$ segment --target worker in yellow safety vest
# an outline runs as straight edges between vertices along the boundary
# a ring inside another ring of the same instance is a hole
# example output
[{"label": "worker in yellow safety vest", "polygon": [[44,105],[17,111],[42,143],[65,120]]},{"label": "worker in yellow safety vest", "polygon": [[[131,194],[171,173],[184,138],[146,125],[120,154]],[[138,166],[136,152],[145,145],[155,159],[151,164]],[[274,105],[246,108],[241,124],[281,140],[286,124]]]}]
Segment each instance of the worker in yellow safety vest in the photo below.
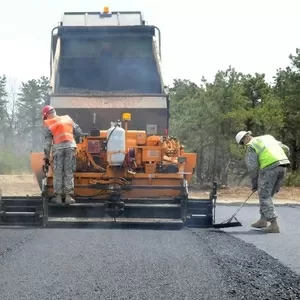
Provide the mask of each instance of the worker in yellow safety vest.
[{"label": "worker in yellow safety vest", "polygon": [[[245,160],[252,183],[252,191],[258,191],[261,218],[250,226],[256,228],[260,228],[267,233],[279,233],[280,231],[277,220],[278,216],[275,210],[272,198],[275,194],[279,192],[282,181],[283,181],[286,169],[290,164],[288,157],[290,155],[290,151],[289,147],[278,141],[271,135],[266,135],[255,137],[253,137],[251,131],[239,131],[236,136],[236,140],[237,144],[246,146],[246,151]],[[268,226],[268,222],[272,223]]]}]

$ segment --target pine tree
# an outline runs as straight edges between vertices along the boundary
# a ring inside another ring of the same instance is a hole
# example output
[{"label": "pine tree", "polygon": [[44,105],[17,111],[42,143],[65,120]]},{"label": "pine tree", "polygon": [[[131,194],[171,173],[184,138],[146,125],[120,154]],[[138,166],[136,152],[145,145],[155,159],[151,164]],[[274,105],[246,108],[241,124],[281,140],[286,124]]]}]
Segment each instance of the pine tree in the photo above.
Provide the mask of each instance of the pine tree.
[{"label": "pine tree", "polygon": [[18,93],[18,109],[19,131],[20,133],[28,142],[31,141],[31,147],[33,151],[41,150],[42,135],[42,127],[41,110],[44,103],[42,95],[42,91],[38,80],[32,79],[25,83],[22,82],[19,95]]}]

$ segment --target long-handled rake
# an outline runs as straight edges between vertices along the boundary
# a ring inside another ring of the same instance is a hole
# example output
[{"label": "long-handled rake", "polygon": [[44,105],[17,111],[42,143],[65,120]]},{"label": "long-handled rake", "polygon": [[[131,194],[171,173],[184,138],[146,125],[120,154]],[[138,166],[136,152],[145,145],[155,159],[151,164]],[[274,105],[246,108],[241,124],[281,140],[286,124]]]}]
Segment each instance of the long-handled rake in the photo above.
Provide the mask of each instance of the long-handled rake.
[{"label": "long-handled rake", "polygon": [[[250,195],[248,197],[241,205],[233,215],[228,219],[221,223],[217,224],[213,224],[213,227],[216,228],[221,228],[238,227],[243,225],[238,221],[236,217],[235,217],[237,214],[246,203],[251,197],[255,192],[256,191],[252,191]],[[236,222],[232,222],[232,221],[234,218]]]}]

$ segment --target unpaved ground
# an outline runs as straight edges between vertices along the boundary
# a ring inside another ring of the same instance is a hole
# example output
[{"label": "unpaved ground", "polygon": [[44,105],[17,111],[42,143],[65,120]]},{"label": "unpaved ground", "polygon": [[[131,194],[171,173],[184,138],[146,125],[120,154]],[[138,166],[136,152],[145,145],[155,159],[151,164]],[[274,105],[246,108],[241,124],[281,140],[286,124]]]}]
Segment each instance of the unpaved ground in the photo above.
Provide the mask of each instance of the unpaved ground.
[{"label": "unpaved ground", "polygon": [[[241,188],[237,187],[238,188],[220,189],[218,190],[218,194],[217,203],[233,203],[238,202],[245,201],[251,193],[251,189],[246,187]],[[287,204],[285,203],[294,204],[300,204],[300,188],[288,187],[282,187],[279,193],[275,196],[274,201],[275,204]],[[194,198],[198,198],[202,197],[206,198],[209,197],[209,192],[190,191],[190,197]],[[248,203],[258,203],[258,196],[255,192],[248,201]]]},{"label": "unpaved ground", "polygon": [[[34,175],[0,175],[0,187],[2,190],[2,194],[11,196],[16,195],[39,195],[40,191]],[[239,202],[244,200],[248,197],[251,192],[249,188],[232,188],[228,189],[219,189],[218,194],[218,202],[220,203]],[[276,197],[274,202],[279,204],[290,203],[300,203],[300,188],[282,188],[280,192]],[[195,198],[209,198],[209,192],[205,191],[200,192],[191,190],[190,193],[190,197]],[[258,203],[257,194],[254,194],[248,202],[249,203]]]},{"label": "unpaved ground", "polygon": [[32,175],[0,175],[0,189],[2,190],[2,194],[3,196],[26,195],[32,196],[33,195],[39,195],[40,193],[39,187],[37,182],[34,176]]}]

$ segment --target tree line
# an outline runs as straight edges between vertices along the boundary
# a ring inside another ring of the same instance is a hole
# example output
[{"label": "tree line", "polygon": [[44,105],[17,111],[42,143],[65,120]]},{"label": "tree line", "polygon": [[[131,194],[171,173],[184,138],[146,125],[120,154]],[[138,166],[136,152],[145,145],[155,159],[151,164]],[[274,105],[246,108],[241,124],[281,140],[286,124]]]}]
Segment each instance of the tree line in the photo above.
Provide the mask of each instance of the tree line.
[{"label": "tree line", "polygon": [[[236,145],[235,138],[236,133],[241,130],[251,130],[254,135],[271,134],[276,138],[289,146],[291,151],[291,166],[286,181],[287,185],[299,185],[298,174],[300,164],[300,50],[296,48],[296,54],[288,56],[291,64],[284,69],[278,69],[274,75],[272,82],[267,82],[264,74],[255,73],[254,75],[244,74],[230,66],[225,70],[218,71],[211,83],[202,76],[200,84],[183,79],[174,79],[173,84],[169,86],[170,96],[170,135],[178,137],[188,151],[195,151],[198,155],[198,162],[194,181],[201,185],[210,184],[213,179],[224,185],[240,183],[242,179],[247,180],[247,174],[244,162],[244,149]],[[30,151],[43,151],[43,144],[41,109],[48,97],[49,79],[45,76],[22,83],[17,87],[8,85],[6,76],[2,75],[0,79],[0,173],[9,173],[29,170],[29,157]]]},{"label": "tree line", "polygon": [[30,166],[29,161],[29,156],[31,151],[43,151],[43,142],[41,113],[41,109],[48,99],[49,79],[43,75],[37,79],[32,79],[26,82],[22,82],[19,87],[13,82],[8,82],[6,75],[2,75],[0,78],[0,162],[0,173],[4,174],[24,172],[28,171]]},{"label": "tree line", "polygon": [[218,71],[215,76],[213,82],[209,82],[202,76],[200,86],[188,80],[176,79],[170,89],[171,128],[170,133],[177,136],[186,146],[190,150],[196,151],[198,155],[198,162],[196,179],[199,184],[211,183],[213,179],[225,185],[229,183],[239,183],[243,179],[247,179],[247,174],[244,162],[244,148],[236,146],[235,135],[239,130],[250,130],[256,136],[266,134],[270,134],[290,147],[291,153],[290,158],[291,164],[285,185],[300,185],[298,173],[300,165],[300,49],[296,49],[296,54],[288,56],[291,64],[284,69],[278,69],[273,77],[273,81],[269,83],[265,78],[265,74],[256,73],[252,75],[239,72],[234,68],[230,66],[226,70]]}]

